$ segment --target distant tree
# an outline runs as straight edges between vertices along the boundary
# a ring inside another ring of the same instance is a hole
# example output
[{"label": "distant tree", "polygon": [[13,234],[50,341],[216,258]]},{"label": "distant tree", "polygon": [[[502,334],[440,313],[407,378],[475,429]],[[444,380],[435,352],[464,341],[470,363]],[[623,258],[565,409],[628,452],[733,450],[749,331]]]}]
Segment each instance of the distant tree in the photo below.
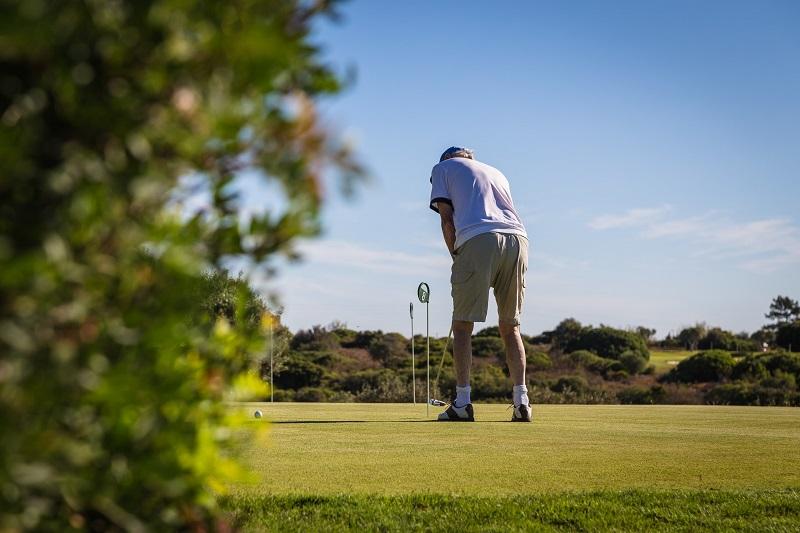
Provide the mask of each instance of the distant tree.
[{"label": "distant tree", "polygon": [[762,345],[765,343],[769,345],[773,344],[775,339],[775,329],[765,326],[750,335],[750,339],[757,342]]},{"label": "distant tree", "polygon": [[650,343],[652,339],[656,333],[657,330],[641,326],[638,326],[635,331],[646,343]]},{"label": "distant tree", "polygon": [[677,338],[681,345],[690,350],[696,350],[701,339],[706,335],[707,329],[706,325],[703,323],[698,323],[693,326],[682,329],[677,336]]},{"label": "distant tree", "polygon": [[583,328],[578,335],[571,340],[564,348],[565,353],[581,350],[588,350],[601,357],[618,360],[624,353],[629,351],[637,354],[646,361],[650,355],[647,346],[642,338],[635,333],[605,326],[601,326],[596,328],[592,327]]},{"label": "distant tree", "polygon": [[800,304],[789,297],[779,295],[772,300],[769,312],[765,314],[765,318],[772,320],[773,324],[769,325],[774,329],[778,329],[781,325],[800,319]]},{"label": "distant tree", "polygon": [[732,333],[718,327],[714,327],[707,330],[706,332],[697,344],[697,348],[701,350],[707,350],[716,349],[732,351],[736,349],[736,339]]},{"label": "distant tree", "polygon": [[779,346],[787,350],[794,352],[800,352],[800,320],[790,323],[784,323],[779,326],[776,333],[775,343]]},{"label": "distant tree", "polygon": [[580,334],[583,329],[583,327],[580,322],[573,318],[568,318],[561,321],[552,332],[550,336],[553,346],[560,349],[564,349],[569,343],[574,341]]},{"label": "distant tree", "polygon": [[339,338],[335,333],[320,325],[314,325],[311,329],[305,330],[298,330],[295,334],[291,342],[291,348],[294,350],[306,350],[319,351],[332,350],[340,347]]}]

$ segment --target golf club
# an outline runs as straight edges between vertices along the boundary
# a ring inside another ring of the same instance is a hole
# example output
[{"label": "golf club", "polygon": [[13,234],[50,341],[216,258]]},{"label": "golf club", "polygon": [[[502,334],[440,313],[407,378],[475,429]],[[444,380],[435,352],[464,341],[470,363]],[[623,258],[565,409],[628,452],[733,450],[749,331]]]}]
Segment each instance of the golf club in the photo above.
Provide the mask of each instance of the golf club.
[{"label": "golf club", "polygon": [[[445,345],[442,354],[438,368],[436,377],[434,383],[433,391],[437,390],[439,380],[445,358],[447,353],[447,349],[451,338],[453,333],[452,325],[451,325]],[[442,406],[446,405],[446,403],[442,401],[437,399],[431,398],[430,401],[431,405]]]}]

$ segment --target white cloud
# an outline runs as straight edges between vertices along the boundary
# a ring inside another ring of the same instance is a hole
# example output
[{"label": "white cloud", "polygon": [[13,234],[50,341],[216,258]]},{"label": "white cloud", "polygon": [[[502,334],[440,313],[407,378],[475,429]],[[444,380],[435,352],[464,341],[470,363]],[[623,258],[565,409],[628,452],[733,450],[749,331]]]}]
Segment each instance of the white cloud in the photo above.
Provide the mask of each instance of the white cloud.
[{"label": "white cloud", "polygon": [[589,225],[592,229],[599,230],[638,226],[662,218],[672,207],[668,205],[654,208],[634,208],[621,215],[603,215],[590,220]]},{"label": "white cloud", "polygon": [[411,272],[419,274],[440,272],[444,269],[448,271],[451,261],[443,247],[441,253],[410,254],[405,252],[368,247],[352,242],[337,240],[316,241],[302,246],[298,249],[306,263],[347,266],[355,269],[406,274]]},{"label": "white cloud", "polygon": [[592,229],[606,229],[626,227],[639,229],[641,237],[649,239],[659,239],[668,238],[685,240],[695,247],[694,255],[720,260],[725,259],[738,259],[739,267],[758,272],[771,272],[784,267],[800,264],[800,228],[788,218],[767,218],[740,222],[731,220],[715,211],[692,217],[668,219],[663,217],[670,208],[632,209],[622,215],[605,215],[588,222]]}]

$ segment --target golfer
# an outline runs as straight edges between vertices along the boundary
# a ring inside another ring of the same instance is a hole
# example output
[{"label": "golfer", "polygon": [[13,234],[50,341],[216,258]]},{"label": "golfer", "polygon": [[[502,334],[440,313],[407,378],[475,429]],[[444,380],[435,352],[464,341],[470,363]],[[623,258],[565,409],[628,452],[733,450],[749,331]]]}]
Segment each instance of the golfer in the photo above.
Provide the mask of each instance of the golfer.
[{"label": "golfer", "polygon": [[507,178],[497,169],[475,160],[471,149],[451,146],[442,154],[439,163],[432,168],[430,207],[440,215],[444,240],[453,259],[451,274],[451,292],[453,300],[452,324],[454,339],[453,347],[457,382],[456,397],[444,412],[439,415],[438,421],[475,421],[470,394],[471,338],[474,322],[485,322],[488,308],[489,289],[493,287],[499,315],[499,330],[505,346],[508,367],[513,384],[513,422],[531,422],[531,413],[525,379],[525,353],[519,330],[519,322],[524,296],[528,254],[528,243],[526,231],[514,207]]}]

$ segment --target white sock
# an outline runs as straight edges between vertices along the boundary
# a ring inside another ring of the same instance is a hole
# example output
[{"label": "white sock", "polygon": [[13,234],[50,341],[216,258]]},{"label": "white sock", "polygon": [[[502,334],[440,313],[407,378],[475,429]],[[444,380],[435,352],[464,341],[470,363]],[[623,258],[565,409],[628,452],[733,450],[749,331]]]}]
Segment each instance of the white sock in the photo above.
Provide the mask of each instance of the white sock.
[{"label": "white sock", "polygon": [[469,385],[464,387],[456,386],[456,390],[457,394],[455,402],[455,407],[463,407],[470,403],[471,403],[470,395],[471,389]]},{"label": "white sock", "polygon": [[513,401],[514,405],[529,405],[529,399],[527,395],[527,387],[524,385],[515,385],[513,388]]}]

